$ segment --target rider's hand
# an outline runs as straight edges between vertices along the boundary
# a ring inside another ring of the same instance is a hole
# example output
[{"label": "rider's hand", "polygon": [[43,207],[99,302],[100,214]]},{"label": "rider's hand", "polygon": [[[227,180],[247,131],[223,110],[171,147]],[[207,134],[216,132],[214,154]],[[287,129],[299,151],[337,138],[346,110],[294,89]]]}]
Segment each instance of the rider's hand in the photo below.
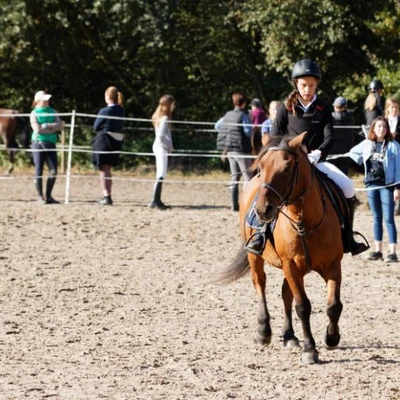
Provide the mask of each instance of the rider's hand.
[{"label": "rider's hand", "polygon": [[315,150],[314,150],[308,154],[308,158],[311,164],[316,165],[321,157],[321,151],[317,149]]}]

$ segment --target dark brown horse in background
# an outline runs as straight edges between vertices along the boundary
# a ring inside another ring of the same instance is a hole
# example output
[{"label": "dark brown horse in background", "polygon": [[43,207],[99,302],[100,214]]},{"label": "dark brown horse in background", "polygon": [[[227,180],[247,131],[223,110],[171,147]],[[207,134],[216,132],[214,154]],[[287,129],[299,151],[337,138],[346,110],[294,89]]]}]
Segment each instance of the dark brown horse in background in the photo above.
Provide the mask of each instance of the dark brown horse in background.
[{"label": "dark brown horse in background", "polygon": [[14,169],[15,155],[19,146],[17,142],[17,136],[23,149],[30,148],[30,130],[28,118],[20,116],[14,116],[14,114],[18,114],[18,111],[10,109],[4,109],[0,108],[0,135],[7,150],[9,161],[9,166],[7,172],[10,175]]},{"label": "dark brown horse in background", "polygon": [[283,336],[285,348],[299,347],[299,340],[295,335],[292,323],[292,307],[294,299],[296,312],[302,324],[303,336],[302,361],[307,364],[318,363],[318,354],[310,326],[311,304],[307,296],[304,283],[304,276],[311,271],[318,272],[327,284],[327,313],[329,321],[323,340],[325,348],[332,349],[339,344],[340,336],[338,323],[342,309],[340,298],[341,276],[341,262],[343,255],[340,220],[326,189],[317,178],[315,168],[308,160],[306,151],[302,143],[305,137],[305,132],[294,139],[271,143],[263,148],[256,161],[260,172],[244,189],[240,205],[240,213],[242,236],[245,243],[255,230],[246,225],[246,217],[253,204],[259,219],[268,222],[276,221],[272,239],[268,241],[261,257],[241,249],[233,262],[223,274],[220,281],[227,283],[237,280],[250,270],[258,298],[258,332],[260,341],[264,344],[270,344],[271,338],[270,317],[265,296],[266,278],[264,263],[282,269],[284,276],[282,291],[284,307],[284,319]]}]

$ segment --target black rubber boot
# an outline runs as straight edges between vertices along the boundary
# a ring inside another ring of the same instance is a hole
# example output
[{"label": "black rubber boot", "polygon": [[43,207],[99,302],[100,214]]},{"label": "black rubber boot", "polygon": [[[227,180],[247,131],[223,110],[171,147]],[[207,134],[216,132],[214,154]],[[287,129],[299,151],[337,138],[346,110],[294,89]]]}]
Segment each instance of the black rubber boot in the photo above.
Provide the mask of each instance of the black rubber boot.
[{"label": "black rubber boot", "polygon": [[355,241],[354,236],[355,233],[361,236],[363,236],[357,232],[353,232],[353,224],[354,220],[355,208],[357,200],[355,196],[347,200],[346,198],[349,210],[349,214],[346,223],[346,231],[345,233],[348,245],[348,252],[351,252],[352,256],[357,255],[369,249],[370,247],[368,242],[364,243],[360,243]]},{"label": "black rubber boot", "polygon": [[232,203],[231,210],[234,211],[239,211],[239,190],[238,186],[233,186],[231,189]]},{"label": "black rubber boot", "polygon": [[261,223],[260,221],[260,226],[257,228],[255,233],[249,237],[244,247],[244,249],[251,253],[258,255],[261,255],[265,247],[266,243],[266,233],[267,223]]},{"label": "black rubber boot", "polygon": [[46,186],[46,199],[49,198],[51,198],[51,194],[55,183],[56,179],[55,177],[50,177],[47,179]]},{"label": "black rubber boot", "polygon": [[163,182],[163,178],[159,178],[156,182],[153,191],[153,196],[152,200],[148,205],[149,208],[156,208],[161,210],[165,210],[169,208],[171,208],[162,203],[161,198],[162,188]]}]

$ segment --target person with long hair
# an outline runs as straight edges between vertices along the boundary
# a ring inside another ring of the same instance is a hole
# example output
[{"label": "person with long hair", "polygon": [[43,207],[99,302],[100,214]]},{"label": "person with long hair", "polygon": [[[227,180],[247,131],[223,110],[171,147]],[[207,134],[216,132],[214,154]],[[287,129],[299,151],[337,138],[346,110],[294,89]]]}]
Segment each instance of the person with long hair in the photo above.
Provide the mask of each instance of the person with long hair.
[{"label": "person with long hair", "polygon": [[366,98],[364,104],[364,112],[366,121],[367,129],[374,119],[379,116],[384,115],[385,99],[383,95],[383,91],[384,87],[382,81],[375,79],[370,82],[369,88],[369,93]]},{"label": "person with long hair", "polygon": [[163,95],[159,100],[158,106],[152,116],[152,123],[155,130],[155,139],[152,146],[156,161],[156,181],[154,186],[152,199],[148,206],[148,207],[163,210],[171,208],[162,202],[161,198],[163,182],[166,178],[168,165],[168,154],[173,151],[173,146],[171,130],[171,124],[172,114],[175,109],[176,103],[174,97],[170,95]]},{"label": "person with long hair", "polygon": [[[306,59],[296,62],[292,70],[292,81],[293,89],[285,101],[279,108],[272,130],[271,135],[286,136],[284,135],[295,136],[308,131],[304,144],[307,148],[310,163],[333,180],[342,191],[346,198],[349,211],[346,216],[344,235],[344,251],[356,255],[365,251],[370,247],[365,243],[359,243],[354,240],[353,231],[353,222],[356,203],[354,184],[345,174],[332,164],[325,161],[334,143],[334,138],[331,111],[327,103],[317,96],[317,88],[322,76],[319,66],[313,60]],[[253,238],[246,246],[246,250],[260,255],[266,243],[265,230],[262,225]]]},{"label": "person with long hair", "polygon": [[396,251],[397,239],[397,232],[394,215],[395,202],[400,200],[400,145],[394,140],[394,136],[390,131],[388,122],[383,116],[379,116],[372,123],[369,130],[368,137],[350,150],[349,155],[356,163],[364,165],[365,176],[364,183],[367,189],[368,202],[373,215],[374,251],[369,254],[368,260],[379,260],[383,259],[382,248],[383,229],[382,222],[384,220],[387,228],[389,240],[389,252],[385,260],[387,262],[398,262]]},{"label": "person with long hair", "polygon": [[388,98],[385,103],[385,116],[389,123],[390,131],[394,136],[395,140],[400,143],[400,108],[398,100],[394,98]]},{"label": "person with long hair", "polygon": [[100,172],[100,181],[103,197],[99,202],[100,205],[113,205],[112,194],[112,182],[111,167],[118,165],[120,159],[118,151],[122,148],[124,141],[124,134],[121,134],[124,122],[123,95],[116,87],[111,86],[106,89],[104,97],[107,106],[100,110],[94,122],[93,129],[96,134],[93,143],[92,163]]},{"label": "person with long hair", "polygon": [[[55,204],[60,203],[52,197],[52,191],[56,180],[58,164],[56,148],[56,144],[58,140],[58,135],[57,131],[60,131],[62,127],[62,122],[58,116],[54,115],[56,112],[53,108],[49,106],[49,101],[52,95],[39,90],[34,96],[33,109],[30,115],[30,123],[33,131],[31,138],[33,151],[32,152],[35,168],[35,178],[34,180],[38,197],[39,204]],[[49,172],[49,176],[47,180],[45,196],[43,195],[42,180],[43,171],[45,162],[47,164]]]}]

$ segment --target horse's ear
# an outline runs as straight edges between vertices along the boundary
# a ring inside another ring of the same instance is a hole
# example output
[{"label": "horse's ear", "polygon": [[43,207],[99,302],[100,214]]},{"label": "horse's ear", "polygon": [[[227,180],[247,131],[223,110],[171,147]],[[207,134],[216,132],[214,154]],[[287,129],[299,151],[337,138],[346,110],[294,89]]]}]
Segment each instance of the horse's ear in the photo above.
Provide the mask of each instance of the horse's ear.
[{"label": "horse's ear", "polygon": [[301,134],[296,136],[288,142],[288,144],[291,148],[296,149],[300,148],[304,143],[303,143],[307,135],[307,133],[306,131]]}]

